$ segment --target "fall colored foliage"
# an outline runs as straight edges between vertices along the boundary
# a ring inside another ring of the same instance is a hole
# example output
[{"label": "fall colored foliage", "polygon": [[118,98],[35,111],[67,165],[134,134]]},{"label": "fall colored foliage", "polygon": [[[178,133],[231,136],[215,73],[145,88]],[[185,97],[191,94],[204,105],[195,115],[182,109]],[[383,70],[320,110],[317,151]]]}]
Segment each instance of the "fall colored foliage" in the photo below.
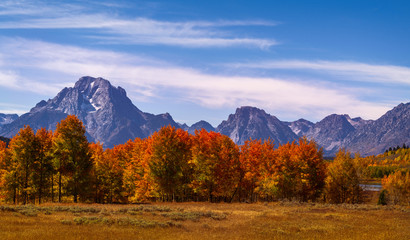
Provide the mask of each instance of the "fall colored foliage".
[{"label": "fall colored foliage", "polygon": [[351,156],[350,152],[343,149],[337,153],[336,157],[333,162],[329,164],[328,171],[328,175],[326,180],[326,184],[327,200],[332,203],[359,203],[361,200],[361,194],[362,190],[359,185],[358,168]]},{"label": "fall colored foliage", "polygon": [[85,135],[85,128],[82,122],[74,115],[70,115],[59,123],[58,124],[54,136],[52,149],[59,176],[59,203],[61,201],[62,176],[68,177],[66,187],[68,191],[73,197],[74,202],[77,202],[79,197],[86,199],[89,192],[90,172],[93,166],[91,161],[88,141]]},{"label": "fall colored foliage", "polygon": [[[215,132],[209,132],[203,129],[192,135],[186,131],[169,126],[162,128],[146,139],[137,138],[107,150],[99,143],[89,143],[85,135],[85,127],[77,117],[71,115],[60,122],[54,132],[44,129],[34,132],[29,126],[25,126],[11,141],[9,146],[0,141],[0,200],[16,203],[41,203],[45,201],[71,202],[126,203],[149,201],[195,201],[226,202],[239,201],[253,202],[262,200],[267,201],[286,199],[304,202],[323,200],[333,203],[356,203],[361,201],[360,179],[369,176],[373,167],[391,163],[408,166],[408,149],[396,150],[394,157],[385,152],[387,160],[378,160],[377,156],[362,158],[358,155],[353,159],[347,151],[341,150],[330,164],[323,159],[323,152],[314,141],[303,137],[297,141],[280,145],[276,149],[273,140],[260,140],[250,139],[240,146],[236,145],[229,137]],[[408,204],[408,194],[409,175],[408,171],[402,174],[396,173],[384,178],[383,185],[393,203]]]},{"label": "fall colored foliage", "polygon": [[240,181],[240,171],[239,150],[237,145],[228,137],[215,132],[208,132],[203,129],[200,131],[196,131],[193,137],[192,156],[192,162],[194,170],[192,185],[194,192],[202,199],[207,199],[212,202],[214,197],[223,198],[227,201],[231,201]]},{"label": "fall colored foliage", "polygon": [[392,202],[394,204],[399,204],[403,205],[410,206],[410,171],[396,171],[395,173],[388,176],[389,177],[385,176],[382,180],[382,184],[384,189],[387,190],[387,195],[388,201]]}]

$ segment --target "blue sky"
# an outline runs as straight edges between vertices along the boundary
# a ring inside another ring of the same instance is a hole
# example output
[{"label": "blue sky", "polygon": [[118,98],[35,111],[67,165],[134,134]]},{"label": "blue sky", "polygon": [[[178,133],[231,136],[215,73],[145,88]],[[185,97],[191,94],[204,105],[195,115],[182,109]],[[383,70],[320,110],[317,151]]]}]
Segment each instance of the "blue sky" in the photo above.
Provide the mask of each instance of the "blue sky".
[{"label": "blue sky", "polygon": [[402,102],[410,102],[410,2],[397,0],[341,1],[133,1],[59,1],[1,0],[0,5],[0,113],[26,113],[40,100],[52,98],[64,87],[72,87],[81,76],[102,77],[109,80],[114,86],[122,86],[135,105],[143,111],[154,113],[169,112],[177,122],[192,124],[200,120],[205,120],[216,126],[238,107],[248,105],[259,107],[282,120],[290,121],[304,118],[315,122],[332,113],[348,114],[352,117],[360,116],[366,119],[376,119],[388,110]]}]

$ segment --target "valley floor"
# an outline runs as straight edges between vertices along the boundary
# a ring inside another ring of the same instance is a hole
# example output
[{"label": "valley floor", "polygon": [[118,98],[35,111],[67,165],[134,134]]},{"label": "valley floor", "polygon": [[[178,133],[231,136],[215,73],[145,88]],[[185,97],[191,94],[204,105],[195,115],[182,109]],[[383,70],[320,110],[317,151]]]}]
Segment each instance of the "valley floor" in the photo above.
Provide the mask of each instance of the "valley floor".
[{"label": "valley floor", "polygon": [[396,207],[359,204],[354,205],[305,204],[281,202],[274,203],[259,203],[251,204],[237,203],[229,204],[221,203],[217,204],[205,203],[157,203],[137,205],[60,204],[44,204],[40,206],[24,206],[0,205],[0,239],[127,239],[410,239],[410,207]]}]

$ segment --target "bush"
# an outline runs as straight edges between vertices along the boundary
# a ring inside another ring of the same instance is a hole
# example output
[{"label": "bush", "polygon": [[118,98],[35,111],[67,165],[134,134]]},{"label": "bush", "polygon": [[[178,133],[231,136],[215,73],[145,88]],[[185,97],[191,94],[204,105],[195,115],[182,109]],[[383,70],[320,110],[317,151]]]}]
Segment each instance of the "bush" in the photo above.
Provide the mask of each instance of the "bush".
[{"label": "bush", "polygon": [[71,225],[72,224],[71,220],[65,219],[61,219],[60,222],[61,223],[65,225]]},{"label": "bush", "polygon": [[387,205],[387,192],[386,190],[382,190],[379,196],[378,203],[376,204],[381,205]]}]

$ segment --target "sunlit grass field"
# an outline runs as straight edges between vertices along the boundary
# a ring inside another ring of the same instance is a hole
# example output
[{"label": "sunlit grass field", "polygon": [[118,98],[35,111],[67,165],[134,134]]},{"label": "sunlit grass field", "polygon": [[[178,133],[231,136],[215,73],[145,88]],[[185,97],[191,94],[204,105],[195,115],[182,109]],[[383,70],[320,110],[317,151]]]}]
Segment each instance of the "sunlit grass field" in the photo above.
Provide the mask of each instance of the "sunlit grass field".
[{"label": "sunlit grass field", "polygon": [[353,205],[304,204],[284,202],[258,203],[253,204],[237,203],[229,204],[221,203],[217,204],[207,203],[157,203],[138,205],[55,204],[44,204],[40,206],[24,206],[0,205],[0,239],[141,239],[410,239],[410,208],[359,204]]}]

